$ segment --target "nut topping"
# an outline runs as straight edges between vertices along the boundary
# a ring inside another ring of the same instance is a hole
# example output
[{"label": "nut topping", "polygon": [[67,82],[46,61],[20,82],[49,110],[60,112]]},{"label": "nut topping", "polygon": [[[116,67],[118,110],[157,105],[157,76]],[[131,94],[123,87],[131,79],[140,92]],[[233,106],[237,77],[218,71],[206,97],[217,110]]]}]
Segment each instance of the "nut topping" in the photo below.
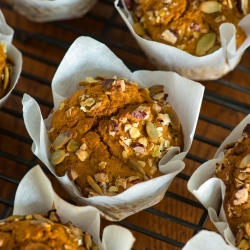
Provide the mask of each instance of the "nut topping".
[{"label": "nut topping", "polygon": [[50,162],[52,165],[56,165],[62,162],[64,159],[66,155],[65,151],[62,149],[56,149],[56,150],[52,152],[50,158]]},{"label": "nut topping", "polygon": [[147,121],[146,126],[146,130],[149,137],[153,142],[157,142],[159,137],[158,132],[156,128],[152,122],[151,121]]},{"label": "nut topping", "polygon": [[235,198],[237,198],[233,201],[234,205],[240,205],[246,202],[247,202],[248,198],[248,190],[245,186],[244,188],[240,189],[235,193]]},{"label": "nut topping", "polygon": [[65,131],[59,134],[56,138],[52,146],[53,149],[57,149],[62,147],[72,138],[73,134],[73,132],[69,130]]},{"label": "nut topping", "polygon": [[206,2],[202,2],[200,6],[200,10],[205,13],[209,14],[214,13],[220,11],[221,11],[222,7],[222,4],[218,3],[220,2],[212,1],[204,1]]},{"label": "nut topping", "polygon": [[89,185],[93,188],[93,190],[99,194],[99,195],[103,195],[103,192],[99,185],[96,183],[92,177],[88,175],[87,177],[87,181]]},{"label": "nut topping", "polygon": [[167,29],[161,34],[161,38],[166,41],[172,44],[175,44],[176,43],[178,38],[177,38],[173,32],[168,29]]},{"label": "nut topping", "polygon": [[78,178],[78,175],[75,170],[71,168],[72,169],[69,169],[67,173],[70,180],[73,181]]},{"label": "nut topping", "polygon": [[245,168],[250,166],[250,154],[249,154],[245,156],[241,162],[239,166],[240,169]]},{"label": "nut topping", "polygon": [[67,151],[70,152],[75,152],[80,148],[80,144],[73,139],[70,139],[70,140],[67,145]]},{"label": "nut topping", "polygon": [[216,34],[212,32],[208,33],[202,36],[198,42],[196,48],[196,54],[199,56],[205,55],[208,50],[213,47],[214,44],[216,39]]}]

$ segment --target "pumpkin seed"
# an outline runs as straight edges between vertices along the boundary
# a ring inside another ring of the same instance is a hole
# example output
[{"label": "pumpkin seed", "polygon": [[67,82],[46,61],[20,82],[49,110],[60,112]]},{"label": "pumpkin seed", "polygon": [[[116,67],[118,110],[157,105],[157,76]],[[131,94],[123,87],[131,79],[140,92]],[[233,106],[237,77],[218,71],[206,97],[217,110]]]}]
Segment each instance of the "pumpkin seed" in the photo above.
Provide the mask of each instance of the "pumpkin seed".
[{"label": "pumpkin seed", "polygon": [[136,34],[140,36],[145,35],[145,31],[141,24],[139,23],[135,23],[133,26],[133,28]]},{"label": "pumpkin seed", "polygon": [[249,244],[248,246],[248,241],[245,239],[241,240],[241,241],[237,247],[238,248],[242,250],[248,250],[249,248],[248,249]]},{"label": "pumpkin seed", "polygon": [[57,149],[62,147],[72,138],[73,134],[73,132],[69,130],[67,130],[63,132],[58,135],[55,140],[52,146],[53,149]]},{"label": "pumpkin seed", "polygon": [[148,89],[150,93],[156,93],[163,92],[164,88],[164,85],[154,85],[149,88]]},{"label": "pumpkin seed", "polygon": [[80,144],[76,141],[74,139],[70,139],[70,140],[67,145],[67,151],[70,152],[75,152],[80,148]]},{"label": "pumpkin seed", "polygon": [[244,232],[243,231],[242,229],[239,229],[236,236],[235,243],[236,246],[240,243],[243,237]]},{"label": "pumpkin seed", "polygon": [[208,14],[214,13],[220,11],[221,11],[222,7],[222,4],[218,3],[220,2],[212,1],[206,1],[202,3],[201,2],[200,9],[201,11]]},{"label": "pumpkin seed", "polygon": [[216,34],[212,32],[208,33],[202,36],[199,40],[196,47],[196,55],[200,56],[205,55],[207,51],[212,48],[215,42],[216,38]]},{"label": "pumpkin seed", "polygon": [[51,155],[50,160],[51,164],[54,165],[61,163],[64,159],[66,155],[65,151],[62,149],[58,149],[54,151],[53,151]]},{"label": "pumpkin seed", "polygon": [[238,142],[232,142],[230,143],[225,145],[223,149],[227,149],[226,150],[234,147],[234,145]]},{"label": "pumpkin seed", "polygon": [[158,131],[157,130],[153,123],[151,121],[147,121],[146,126],[146,130],[149,137],[153,142],[157,142],[159,137]]},{"label": "pumpkin seed", "polygon": [[241,162],[239,166],[239,168],[245,168],[249,166],[250,164],[250,154],[249,154],[245,156]]},{"label": "pumpkin seed", "polygon": [[93,188],[94,191],[101,195],[103,195],[103,193],[100,187],[94,180],[91,176],[88,175],[87,177],[87,181],[89,185]]},{"label": "pumpkin seed", "polygon": [[84,239],[85,245],[88,250],[90,250],[92,246],[92,242],[91,235],[87,232],[85,232]]},{"label": "pumpkin seed", "polygon": [[9,76],[10,78],[9,71],[9,70],[7,66],[5,66],[4,71],[4,80],[3,89],[6,89],[8,85],[9,81]]},{"label": "pumpkin seed", "polygon": [[34,219],[35,219],[39,221],[45,222],[49,224],[53,224],[53,222],[48,219],[43,217],[42,215],[38,214],[33,214]]},{"label": "pumpkin seed", "polygon": [[25,218],[25,216],[21,215],[14,215],[10,216],[5,219],[4,218],[4,222],[19,221],[26,219]]},{"label": "pumpkin seed", "polygon": [[220,45],[216,45],[214,46],[210,49],[207,51],[206,55],[211,54],[220,49],[222,47]]},{"label": "pumpkin seed", "polygon": [[145,175],[145,172],[143,168],[136,160],[131,159],[130,158],[128,162],[129,166],[130,166],[135,170],[140,173]]}]

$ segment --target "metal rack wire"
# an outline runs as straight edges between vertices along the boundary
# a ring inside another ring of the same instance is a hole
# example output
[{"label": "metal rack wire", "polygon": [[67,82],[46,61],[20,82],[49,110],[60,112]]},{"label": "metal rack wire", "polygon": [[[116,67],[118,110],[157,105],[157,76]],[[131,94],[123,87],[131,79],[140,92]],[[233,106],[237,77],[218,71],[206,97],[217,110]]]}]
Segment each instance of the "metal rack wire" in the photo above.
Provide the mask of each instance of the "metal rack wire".
[{"label": "metal rack wire", "polygon": [[[34,166],[38,163],[42,164],[30,151],[32,142],[24,127],[21,106],[21,99],[24,93],[34,88],[31,93],[42,108],[43,113],[47,114],[53,106],[51,95],[45,97],[39,95],[39,88],[49,89],[52,77],[63,56],[75,38],[79,36],[89,36],[105,44],[121,58],[131,71],[143,69],[155,70],[153,66],[148,62],[144,54],[136,44],[128,30],[116,11],[111,0],[100,0],[92,10],[83,17],[76,20],[53,22],[46,24],[33,24],[23,17],[14,12],[10,5],[0,0],[0,7],[5,15],[7,23],[11,25],[15,32],[14,43],[21,52],[24,58],[24,67],[18,84],[4,107],[0,111],[0,215],[0,219],[7,217],[12,211],[16,189],[22,177]],[[132,230],[136,237],[141,237],[145,244],[136,245],[135,249],[177,249],[182,248],[188,239],[193,235],[203,229],[211,229],[212,227],[207,221],[207,212],[199,202],[186,191],[186,185],[191,173],[201,164],[210,158],[218,146],[234,127],[250,110],[250,102],[244,98],[250,93],[250,89],[247,85],[247,81],[250,81],[250,67],[248,63],[250,55],[249,48],[245,53],[244,58],[234,71],[224,78],[213,81],[203,83],[206,87],[204,99],[194,140],[194,146],[187,156],[186,161],[186,170],[179,174],[167,192],[161,205],[152,207],[118,223]],[[27,61],[46,65],[49,73],[41,76],[33,69],[25,67]],[[152,218],[161,225],[166,226],[171,225],[175,232],[171,233],[147,224],[147,218]],[[202,129],[205,128],[215,127],[222,130],[221,137],[211,136]],[[70,34],[71,40],[61,35],[52,35],[43,30],[48,26],[59,33]],[[220,112],[224,112],[224,119],[214,115],[208,110],[211,105]],[[50,55],[38,49],[37,53],[29,51],[29,46],[34,49],[35,45],[49,51]],[[234,72],[240,72],[245,80],[234,82]],[[19,22],[27,22],[31,28],[25,30]],[[234,122],[228,121],[228,117],[234,113],[237,117]],[[93,27],[78,25],[85,22],[91,23]],[[10,149],[5,146],[10,143],[16,147]],[[43,168],[47,175],[50,176],[49,171]],[[198,154],[197,148],[205,153]],[[58,52],[59,56],[54,55],[54,50]],[[224,94],[224,90],[228,90],[229,94]],[[3,191],[7,185],[7,192]],[[152,244],[148,238],[153,239]],[[174,204],[173,208],[168,204]],[[9,122],[13,125],[8,126]]]}]

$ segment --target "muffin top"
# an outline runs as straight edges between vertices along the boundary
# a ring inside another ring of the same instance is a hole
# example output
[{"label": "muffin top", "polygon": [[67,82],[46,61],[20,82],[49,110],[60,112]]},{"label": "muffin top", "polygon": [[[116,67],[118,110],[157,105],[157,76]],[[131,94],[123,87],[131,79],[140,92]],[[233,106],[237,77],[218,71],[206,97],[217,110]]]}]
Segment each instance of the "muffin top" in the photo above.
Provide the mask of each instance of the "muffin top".
[{"label": "muffin top", "polygon": [[13,68],[14,64],[7,55],[6,46],[6,44],[2,42],[0,42],[0,76],[1,74],[0,81],[0,99],[6,95],[10,87],[11,77],[11,76],[13,72]]},{"label": "muffin top", "polygon": [[248,13],[250,13],[250,8],[248,5],[248,0],[239,0],[235,1],[229,0],[213,0],[215,1],[194,0],[136,0],[132,5],[131,0],[127,6],[132,11],[135,22],[134,29],[137,34],[145,38],[176,47],[189,53],[196,56],[202,56],[213,52],[221,47],[219,28],[222,23],[233,23],[236,27],[236,35],[237,47],[239,47],[246,38],[244,31],[238,27],[238,22]]},{"label": "muffin top", "polygon": [[159,161],[170,147],[177,146],[183,149],[183,135],[179,118],[169,103],[166,102],[167,95],[163,85],[155,85],[148,89],[144,88],[139,88],[137,83],[122,79],[98,77],[94,79],[90,77],[80,83],[84,88],[77,91],[63,102],[58,110],[53,113],[51,124],[48,134],[51,141],[51,156],[50,161],[55,167],[56,174],[61,177],[67,172],[70,179],[75,181],[84,197],[89,197],[99,195],[115,195],[140,182],[162,175],[158,168]]},{"label": "muffin top", "polygon": [[221,164],[217,164],[215,176],[221,179],[224,183],[226,187],[226,191],[223,205],[227,218],[230,227],[232,231],[236,237],[236,246],[240,247],[239,244],[246,244],[247,240],[247,246],[250,246],[248,242],[250,235],[250,198],[249,194],[250,190],[250,124],[247,124],[243,131],[242,137],[236,142],[231,143],[225,146],[225,150],[226,150],[224,158]]},{"label": "muffin top", "polygon": [[0,248],[7,250],[19,249],[28,250],[32,249],[51,250],[63,250],[61,249],[76,250],[93,249],[98,250],[99,248],[95,244],[92,239],[91,235],[87,232],[83,232],[78,228],[74,226],[71,222],[65,224],[61,223],[60,218],[56,212],[56,210],[51,210],[46,214],[13,215],[7,218],[0,222]]}]

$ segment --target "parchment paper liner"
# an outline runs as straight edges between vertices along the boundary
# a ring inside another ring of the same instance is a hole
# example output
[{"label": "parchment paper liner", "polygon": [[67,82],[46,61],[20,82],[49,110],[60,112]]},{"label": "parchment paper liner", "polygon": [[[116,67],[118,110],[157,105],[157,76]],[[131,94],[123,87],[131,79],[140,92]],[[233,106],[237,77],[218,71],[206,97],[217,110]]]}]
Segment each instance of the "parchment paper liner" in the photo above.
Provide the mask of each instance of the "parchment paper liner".
[{"label": "parchment paper liner", "polygon": [[182,250],[228,250],[234,250],[238,249],[234,247],[227,244],[226,243],[224,239],[218,234],[214,232],[203,230],[202,230],[187,242],[187,243]]},{"label": "parchment paper liner", "polygon": [[176,72],[184,77],[195,80],[211,80],[219,78],[235,68],[239,62],[245,50],[250,44],[250,14],[246,16],[239,22],[239,26],[245,31],[247,38],[236,52],[235,27],[233,24],[225,23],[220,26],[220,35],[222,46],[222,48],[212,54],[200,57],[194,56],[180,49],[161,43],[144,39],[136,34],[133,29],[133,19],[125,4],[123,0],[120,0],[125,8],[118,7],[119,0],[115,0],[115,7],[125,22],[133,36],[151,62],[160,70],[168,71],[168,70]]},{"label": "parchment paper liner", "polygon": [[[145,87],[160,83],[165,85],[165,89],[169,94],[168,101],[170,102],[177,113],[183,126],[183,131],[185,136],[184,145],[184,152],[179,153],[179,148],[175,147],[169,150],[165,156],[161,161],[159,167],[164,174],[163,176],[135,185],[119,195],[111,197],[103,196],[99,196],[88,198],[83,198],[74,184],[68,179],[67,175],[57,178],[71,195],[75,198],[78,204],[87,204],[97,207],[105,218],[109,220],[121,220],[128,216],[153,205],[159,202],[163,197],[168,187],[173,179],[184,167],[182,160],[187,153],[191,145],[193,138],[204,90],[204,87],[200,84],[181,77],[175,73],[169,72],[137,71],[133,73],[104,45],[91,38],[85,37],[80,37],[75,41],[66,54],[57,70],[52,82],[52,88],[55,110],[59,107],[60,102],[72,94],[75,90],[79,89],[78,82],[83,79],[89,76],[94,77],[98,75],[105,76],[112,78],[115,74],[118,78],[125,77],[130,80],[137,82],[140,86]],[[39,107],[35,100],[26,94],[25,94],[22,101],[23,105],[24,120],[27,130],[34,142],[32,146],[32,151],[50,170],[55,175],[54,167],[50,164],[49,159],[50,153],[47,146],[50,144],[46,131],[45,123],[49,129],[50,117],[43,121]]]},{"label": "parchment paper liner", "polygon": [[217,151],[213,159],[210,160],[201,165],[193,174],[188,182],[188,190],[202,203],[204,207],[208,209],[208,213],[211,220],[220,233],[225,239],[228,243],[234,246],[235,244],[235,238],[232,233],[230,229],[228,224],[223,206],[223,201],[225,193],[225,185],[220,179],[216,178],[212,178],[216,168],[216,163],[221,163],[224,157],[223,148],[226,144],[237,141],[242,135],[242,132],[246,124],[250,122],[250,115],[247,115],[230,134],[221,145]]},{"label": "parchment paper liner", "polygon": [[63,20],[77,18],[82,16],[85,14],[96,4],[97,0],[52,0],[54,1],[48,0],[5,0],[10,4],[11,4],[14,10],[20,14],[26,16],[30,20],[36,22],[43,22]]},{"label": "parchment paper liner", "polygon": [[45,213],[52,209],[53,202],[63,223],[70,221],[76,226],[78,227],[83,231],[89,232],[93,237],[94,242],[99,246],[100,250],[115,250],[119,249],[124,250],[130,250],[135,240],[135,239],[130,231],[120,226],[112,225],[106,227],[103,232],[102,243],[100,240],[100,213],[96,208],[89,206],[83,207],[75,206],[61,199],[54,191],[50,181],[49,180],[41,169],[39,165],[37,165],[30,170],[22,179],[18,187],[15,198],[13,214],[18,214],[23,215],[35,213]]},{"label": "parchment paper liner", "polygon": [[0,108],[2,107],[10,95],[16,84],[20,76],[21,71],[22,67],[22,56],[20,52],[12,43],[13,35],[14,35],[14,31],[6,22],[1,10],[0,11],[0,43],[1,41],[6,44],[7,52],[8,54],[14,62],[15,64],[13,68],[13,74],[11,77],[11,84],[8,92],[5,96],[0,99]]}]

